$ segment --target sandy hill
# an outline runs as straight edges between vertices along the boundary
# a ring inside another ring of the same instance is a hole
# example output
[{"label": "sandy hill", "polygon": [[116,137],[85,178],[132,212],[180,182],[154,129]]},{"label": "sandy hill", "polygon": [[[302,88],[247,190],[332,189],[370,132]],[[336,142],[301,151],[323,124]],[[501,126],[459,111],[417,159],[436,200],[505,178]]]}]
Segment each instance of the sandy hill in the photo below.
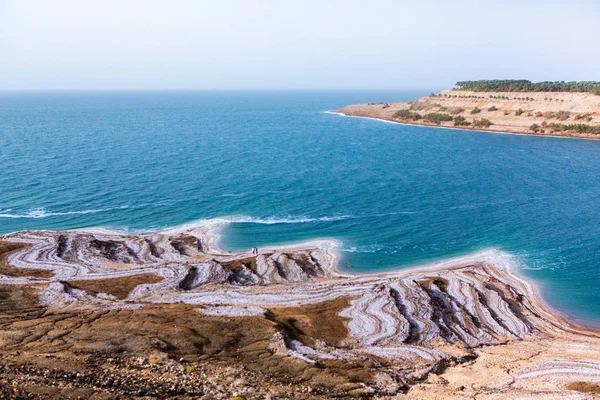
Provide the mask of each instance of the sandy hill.
[{"label": "sandy hill", "polygon": [[429,125],[519,133],[596,138],[600,138],[600,96],[589,93],[560,92],[476,92],[461,90],[445,90],[439,93],[424,97],[412,102],[376,103],[351,105],[335,111],[346,115],[360,116],[421,125]]}]

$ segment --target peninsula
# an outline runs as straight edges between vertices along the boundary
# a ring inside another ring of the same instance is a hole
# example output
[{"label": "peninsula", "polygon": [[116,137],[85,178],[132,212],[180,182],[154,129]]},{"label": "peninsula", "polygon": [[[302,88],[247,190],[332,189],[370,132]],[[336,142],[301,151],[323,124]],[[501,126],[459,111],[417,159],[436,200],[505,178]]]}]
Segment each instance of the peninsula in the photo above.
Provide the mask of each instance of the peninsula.
[{"label": "peninsula", "polygon": [[420,125],[445,127],[526,134],[600,139],[600,82],[545,82],[535,83],[525,80],[485,80],[458,82],[455,88],[431,94],[412,102],[387,102],[350,105],[334,111],[343,115],[372,118],[401,123]]},{"label": "peninsula", "polygon": [[574,325],[546,306],[533,287],[516,275],[509,256],[492,251],[411,269],[385,273],[349,275],[337,270],[337,256],[329,241],[318,241],[296,246],[262,249],[257,252],[230,252],[219,249],[215,240],[217,227],[185,228],[150,234],[125,234],[102,230],[24,231],[0,236],[0,393],[7,398],[109,398],[304,399],[359,398],[456,399],[543,398],[584,399],[600,393],[600,333]]}]

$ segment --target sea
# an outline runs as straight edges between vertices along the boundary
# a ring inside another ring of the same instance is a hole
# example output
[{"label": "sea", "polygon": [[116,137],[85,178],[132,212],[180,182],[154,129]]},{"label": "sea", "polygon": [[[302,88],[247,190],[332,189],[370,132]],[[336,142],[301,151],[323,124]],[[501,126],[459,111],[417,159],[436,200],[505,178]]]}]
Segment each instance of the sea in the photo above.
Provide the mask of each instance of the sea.
[{"label": "sea", "polygon": [[405,125],[327,113],[348,104],[391,101],[409,101],[428,94],[431,90],[410,91],[78,92],[0,93],[0,234],[22,230],[100,227],[127,232],[152,232],[187,224],[222,223],[220,247],[236,250],[330,238],[341,256],[340,269],[350,273],[389,271],[481,252],[511,259],[520,274],[537,285],[548,304],[577,322],[600,327],[600,141],[469,131]]}]

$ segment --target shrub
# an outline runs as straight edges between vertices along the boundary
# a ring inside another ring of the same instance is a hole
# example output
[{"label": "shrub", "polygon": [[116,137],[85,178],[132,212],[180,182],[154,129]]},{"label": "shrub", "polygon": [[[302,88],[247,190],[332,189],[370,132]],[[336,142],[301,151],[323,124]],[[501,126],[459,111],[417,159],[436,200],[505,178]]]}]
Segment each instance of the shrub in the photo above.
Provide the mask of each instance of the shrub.
[{"label": "shrub", "polygon": [[482,120],[474,120],[473,122],[473,126],[476,127],[482,127],[486,128],[494,124],[489,120],[484,118],[480,119]]},{"label": "shrub", "polygon": [[497,111],[498,109],[498,108],[494,106],[490,106],[492,107],[488,108],[488,111],[492,112],[493,111]]},{"label": "shrub", "polygon": [[543,115],[544,114],[540,112],[536,112],[535,116],[538,117],[542,117]]},{"label": "shrub", "polygon": [[[591,116],[589,113],[585,113],[587,114],[578,114],[573,118],[576,120],[586,119],[587,120],[591,120]],[[589,117],[590,119],[588,119]]]},{"label": "shrub", "polygon": [[520,108],[515,112],[516,117],[517,116],[518,116],[522,115],[524,111]]},{"label": "shrub", "polygon": [[429,113],[424,116],[423,115],[423,119],[428,121],[433,122],[439,125],[442,122],[448,121],[452,121],[454,119],[451,115],[443,113]]},{"label": "shrub", "polygon": [[556,118],[560,120],[561,121],[563,121],[567,120],[570,116],[570,112],[566,111],[560,111],[556,113]]},{"label": "shrub", "polygon": [[451,107],[447,109],[450,114],[456,115],[461,113],[465,111],[465,109],[460,107]]},{"label": "shrub", "polygon": [[396,119],[397,118],[404,119],[410,119],[415,121],[421,119],[422,117],[420,114],[409,110],[398,110],[395,114]]},{"label": "shrub", "polygon": [[477,107],[476,107],[472,110],[471,110],[470,114],[475,115],[473,114],[477,114],[481,112],[481,111],[482,110]]},{"label": "shrub", "polygon": [[454,117],[454,126],[469,126],[470,124],[471,123],[467,122],[465,117],[459,115]]},{"label": "shrub", "polygon": [[189,374],[195,371],[195,367],[190,365],[189,365],[185,367],[185,373],[188,374]]},{"label": "shrub", "polygon": [[540,125],[533,123],[535,124],[533,124],[528,128],[532,131],[536,133],[539,132],[540,128]]},{"label": "shrub", "polygon": [[409,110],[399,110],[395,113],[395,117],[398,118],[402,118],[404,119],[412,117],[412,116],[414,113]]},{"label": "shrub", "polygon": [[552,122],[554,123],[548,123],[544,121],[542,124],[542,128],[547,128],[551,130],[551,132],[571,132],[592,134],[596,135],[600,135],[600,126],[595,126],[584,124],[563,124]]}]

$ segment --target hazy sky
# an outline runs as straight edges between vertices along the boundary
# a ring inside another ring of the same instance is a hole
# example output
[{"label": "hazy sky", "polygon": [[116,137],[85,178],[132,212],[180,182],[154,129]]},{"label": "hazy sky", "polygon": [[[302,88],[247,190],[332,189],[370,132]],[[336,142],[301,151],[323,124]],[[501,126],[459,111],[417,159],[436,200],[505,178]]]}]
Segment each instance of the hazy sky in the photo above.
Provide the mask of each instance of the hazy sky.
[{"label": "hazy sky", "polygon": [[462,79],[515,78],[536,80],[600,80],[600,0],[493,0],[487,1],[465,0],[303,0],[299,1],[253,0],[0,0],[0,90],[91,89],[262,89],[445,88]]}]

